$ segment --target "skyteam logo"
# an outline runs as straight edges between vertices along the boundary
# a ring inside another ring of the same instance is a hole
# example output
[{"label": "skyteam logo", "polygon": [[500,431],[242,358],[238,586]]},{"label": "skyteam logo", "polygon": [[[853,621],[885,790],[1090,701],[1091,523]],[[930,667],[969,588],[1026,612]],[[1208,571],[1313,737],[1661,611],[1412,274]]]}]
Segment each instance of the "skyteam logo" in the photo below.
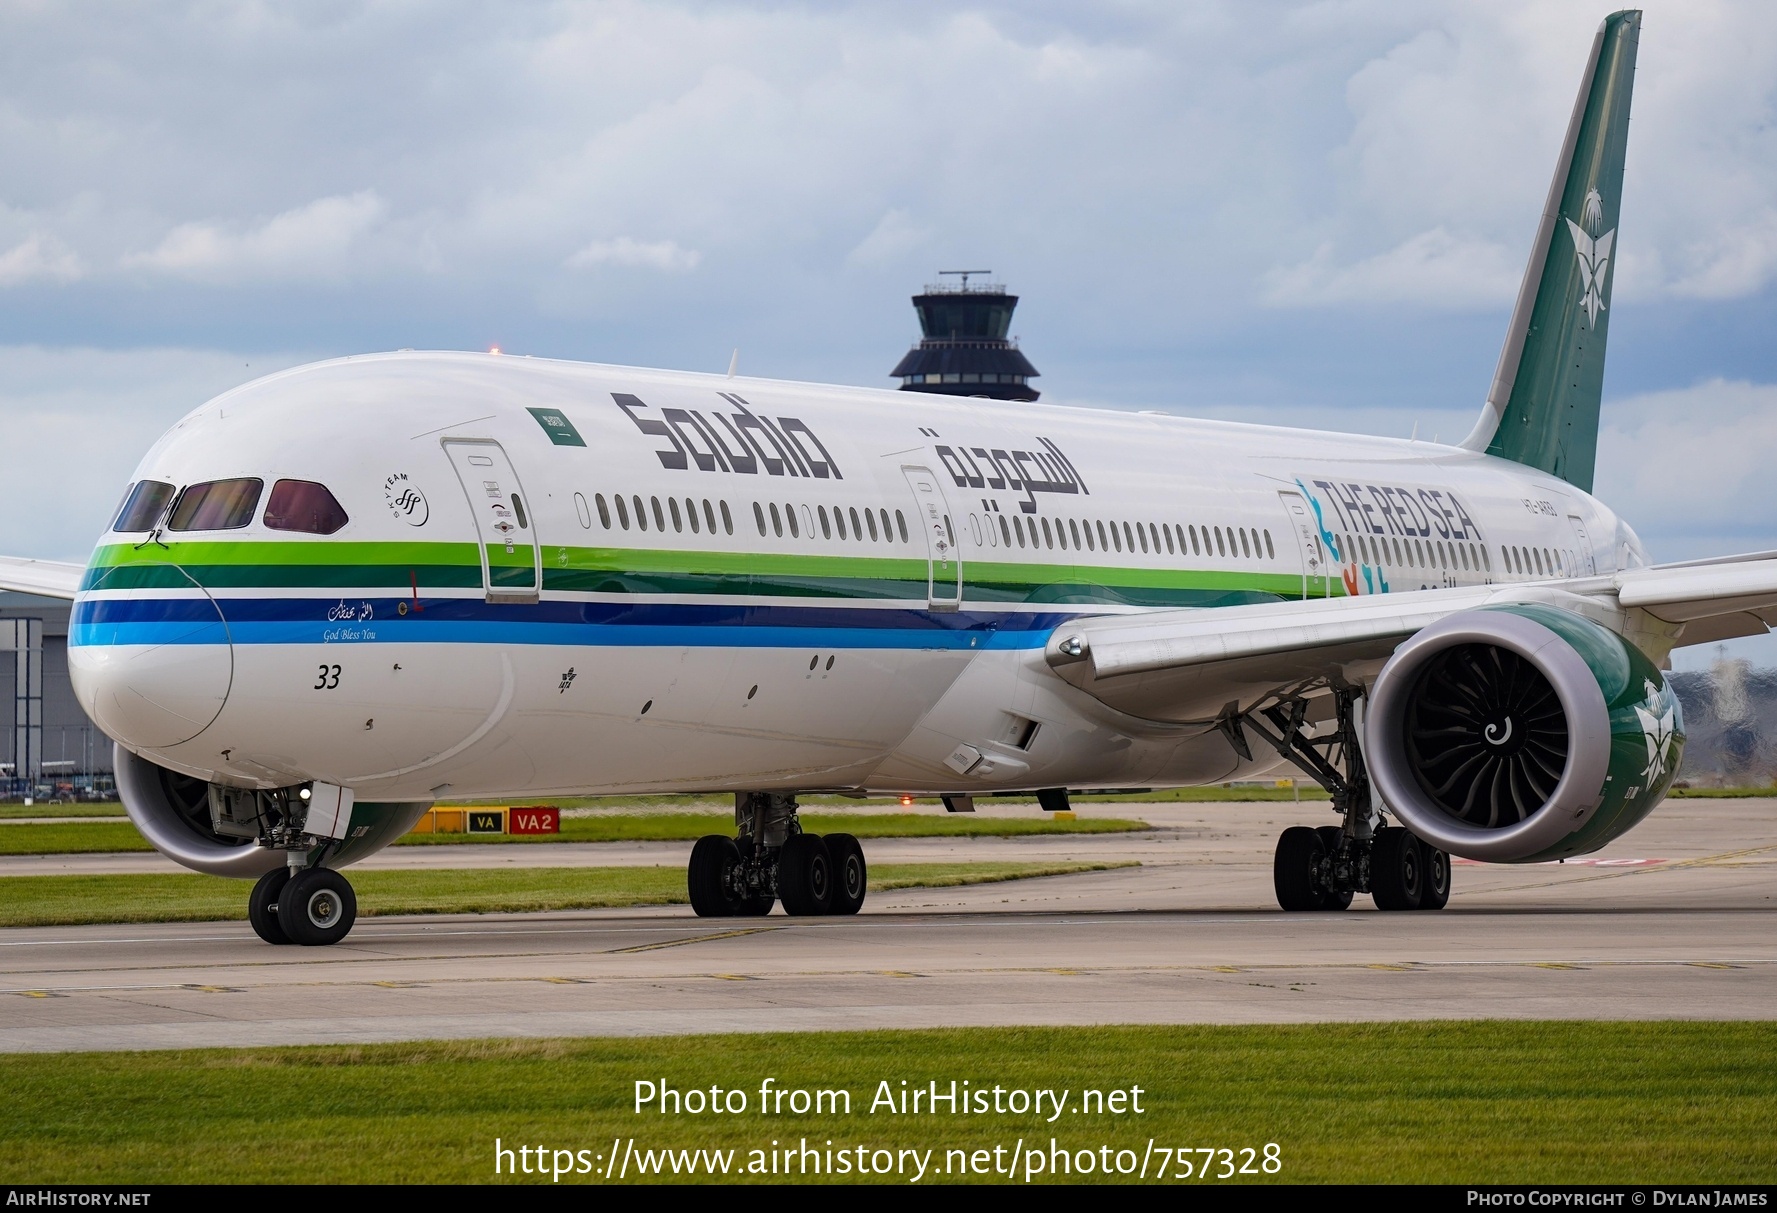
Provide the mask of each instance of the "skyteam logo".
[{"label": "skyteam logo", "polygon": [[1596,234],[1603,223],[1601,196],[1595,188],[1589,190],[1584,201],[1582,213],[1582,226],[1566,219],[1576,249],[1582,281],[1581,307],[1588,315],[1590,327],[1596,328],[1596,313],[1605,309],[1603,285],[1616,232],[1614,228],[1600,235]]}]

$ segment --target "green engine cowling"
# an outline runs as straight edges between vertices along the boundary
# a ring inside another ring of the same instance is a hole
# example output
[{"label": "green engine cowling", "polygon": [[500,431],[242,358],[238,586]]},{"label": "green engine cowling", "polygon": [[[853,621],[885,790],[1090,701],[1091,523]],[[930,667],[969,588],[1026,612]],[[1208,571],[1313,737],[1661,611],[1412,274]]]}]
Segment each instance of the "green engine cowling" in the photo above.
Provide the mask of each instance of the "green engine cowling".
[{"label": "green engine cowling", "polygon": [[1389,810],[1420,839],[1454,855],[1491,862],[1530,863],[1582,855],[1597,850],[1641,821],[1663,798],[1677,772],[1685,737],[1679,701],[1662,674],[1633,644],[1589,619],[1552,607],[1525,603],[1460,613],[1424,629],[1399,648],[1380,674],[1370,697],[1365,747],[1368,771]]}]

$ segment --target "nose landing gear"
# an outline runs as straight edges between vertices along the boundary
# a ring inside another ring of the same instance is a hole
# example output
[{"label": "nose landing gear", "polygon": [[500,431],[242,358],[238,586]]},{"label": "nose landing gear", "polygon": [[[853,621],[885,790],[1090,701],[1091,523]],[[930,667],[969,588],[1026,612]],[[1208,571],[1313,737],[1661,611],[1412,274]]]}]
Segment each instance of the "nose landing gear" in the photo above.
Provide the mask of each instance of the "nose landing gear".
[{"label": "nose landing gear", "polygon": [[1279,906],[1286,911],[1347,909],[1356,893],[1369,893],[1380,910],[1442,909],[1448,902],[1451,884],[1450,856],[1425,844],[1404,828],[1384,825],[1381,809],[1374,799],[1360,746],[1359,693],[1355,688],[1339,687],[1333,689],[1336,710],[1335,729],[1325,736],[1315,736],[1304,726],[1308,702],[1300,698],[1262,710],[1263,723],[1252,717],[1228,717],[1222,726],[1238,752],[1247,750],[1242,726],[1251,728],[1283,756],[1326,788],[1344,822],[1343,826],[1291,827],[1280,836],[1274,856],[1274,887]]},{"label": "nose landing gear", "polygon": [[709,834],[695,844],[687,868],[688,893],[694,912],[702,918],[766,915],[778,900],[791,916],[857,914],[867,893],[868,870],[860,844],[851,834],[815,835],[802,833],[794,796],[771,793],[740,793],[735,796],[738,839]]}]

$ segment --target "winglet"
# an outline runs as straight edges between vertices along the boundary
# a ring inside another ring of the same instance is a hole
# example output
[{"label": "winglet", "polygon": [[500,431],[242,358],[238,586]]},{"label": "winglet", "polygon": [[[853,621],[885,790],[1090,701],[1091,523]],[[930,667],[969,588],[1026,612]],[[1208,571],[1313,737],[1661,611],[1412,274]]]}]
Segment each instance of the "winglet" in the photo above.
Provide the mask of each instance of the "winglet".
[{"label": "winglet", "polygon": [[1641,12],[1628,9],[1605,18],[1597,32],[1490,391],[1476,426],[1460,446],[1548,471],[1589,492],[1593,481],[1616,234]]}]

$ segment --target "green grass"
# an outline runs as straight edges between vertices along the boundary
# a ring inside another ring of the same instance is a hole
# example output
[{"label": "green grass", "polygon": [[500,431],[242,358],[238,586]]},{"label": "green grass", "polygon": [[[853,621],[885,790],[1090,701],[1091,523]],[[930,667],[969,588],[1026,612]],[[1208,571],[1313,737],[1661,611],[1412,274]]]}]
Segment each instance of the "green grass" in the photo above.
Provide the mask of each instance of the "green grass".
[{"label": "green grass", "polygon": [[126,813],[121,803],[113,801],[90,803],[38,803],[29,807],[17,802],[0,803],[0,820],[23,818],[58,817],[122,817]]},{"label": "green grass", "polygon": [[0,855],[35,855],[116,852],[146,852],[154,849],[129,822],[96,821],[43,824],[0,824]]},{"label": "green grass", "polygon": [[[616,867],[351,871],[349,878],[358,896],[360,915],[525,912],[686,903],[684,868],[664,867]],[[0,876],[0,927],[110,923],[244,920],[248,882],[194,874]],[[989,862],[879,865],[870,868],[872,890],[976,884],[1135,866],[1127,863],[1079,863]]]},{"label": "green grass", "polygon": [[[141,1053],[12,1055],[0,1075],[0,1121],[8,1183],[474,1183],[494,1181],[494,1141],[607,1154],[615,1137],[641,1148],[732,1148],[743,1169],[750,1150],[782,1145],[929,1149],[941,1169],[948,1150],[1059,1144],[1068,1149],[1173,1147],[1280,1148],[1279,1182],[1592,1183],[1760,1184],[1777,1180],[1770,1125],[1777,1116],[1777,1023],[1477,1022],[1358,1025],[989,1029],[440,1043]],[[901,1083],[1067,1090],[1069,1112],[1053,1123],[1031,1114],[905,1116],[867,1111],[881,1081],[898,1093]],[[635,1113],[635,1082],[746,1091],[750,1110],[726,1116]],[[849,1091],[851,1113],[759,1115],[757,1091],[766,1076],[782,1088]],[[1142,1087],[1142,1114],[1077,1113],[1080,1091]],[[549,1176],[520,1175],[507,1182],[551,1183]]]},{"label": "green grass", "polygon": [[[804,826],[814,833],[849,832],[861,838],[986,836],[1005,837],[1060,833],[1087,834],[1132,832],[1152,828],[1143,821],[1110,818],[1061,821],[1035,814],[1028,818],[1000,818],[963,814],[938,817],[914,813],[840,814],[814,812],[801,815]],[[654,841],[689,841],[710,833],[733,833],[732,814],[675,812],[607,815],[563,819],[559,835],[447,834],[411,834],[399,840],[397,845],[546,844],[557,842]],[[67,823],[0,825],[0,856],[149,851],[153,849],[129,822],[71,822]]]}]

